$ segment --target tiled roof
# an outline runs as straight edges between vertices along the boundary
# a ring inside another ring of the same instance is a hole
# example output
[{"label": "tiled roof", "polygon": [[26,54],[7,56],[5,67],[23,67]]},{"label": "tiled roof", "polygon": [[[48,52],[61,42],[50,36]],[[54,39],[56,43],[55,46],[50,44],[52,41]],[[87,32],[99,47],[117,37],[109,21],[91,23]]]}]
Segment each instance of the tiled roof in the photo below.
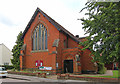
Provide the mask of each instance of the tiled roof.
[{"label": "tiled roof", "polygon": [[26,33],[30,27],[35,18],[39,12],[43,14],[44,17],[48,19],[49,22],[55,26],[56,29],[57,27],[57,30],[67,35],[75,41],[79,43],[81,41],[79,39],[72,34],[67,30],[64,28],[54,20],[41,10],[42,9],[37,8],[31,19],[25,29],[23,33],[22,39],[23,39]]}]

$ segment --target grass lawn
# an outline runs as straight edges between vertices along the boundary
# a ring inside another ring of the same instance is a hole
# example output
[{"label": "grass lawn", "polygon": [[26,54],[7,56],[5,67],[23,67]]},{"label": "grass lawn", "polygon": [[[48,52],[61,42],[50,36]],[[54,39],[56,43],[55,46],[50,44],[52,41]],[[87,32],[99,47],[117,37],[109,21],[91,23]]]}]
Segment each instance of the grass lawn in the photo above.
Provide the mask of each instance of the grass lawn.
[{"label": "grass lawn", "polygon": [[116,78],[120,77],[120,73],[119,70],[113,70],[112,73],[113,71],[113,76],[100,76],[102,75],[90,76],[90,75],[87,77],[98,77],[111,78]]},{"label": "grass lawn", "polygon": [[120,77],[119,70],[113,70],[113,77],[118,77],[116,78]]},{"label": "grass lawn", "polygon": [[102,76],[100,77],[112,78],[118,78],[119,76],[118,75],[119,73],[118,72],[120,71],[116,70],[111,71],[113,72],[113,76]]}]

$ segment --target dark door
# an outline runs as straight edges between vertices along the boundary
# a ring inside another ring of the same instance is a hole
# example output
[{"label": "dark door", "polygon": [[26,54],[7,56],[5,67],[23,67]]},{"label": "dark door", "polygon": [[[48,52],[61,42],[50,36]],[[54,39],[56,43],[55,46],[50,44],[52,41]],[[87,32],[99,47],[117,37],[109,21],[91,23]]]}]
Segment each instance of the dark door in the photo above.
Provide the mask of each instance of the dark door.
[{"label": "dark door", "polygon": [[64,60],[64,73],[73,73],[73,60]]}]

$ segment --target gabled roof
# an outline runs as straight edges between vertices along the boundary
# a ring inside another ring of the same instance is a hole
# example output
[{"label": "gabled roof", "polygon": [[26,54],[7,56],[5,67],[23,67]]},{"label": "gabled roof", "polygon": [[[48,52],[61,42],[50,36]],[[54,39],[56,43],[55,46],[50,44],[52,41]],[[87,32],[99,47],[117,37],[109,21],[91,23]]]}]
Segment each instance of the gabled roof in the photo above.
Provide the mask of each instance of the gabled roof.
[{"label": "gabled roof", "polygon": [[11,51],[6,45],[2,43],[1,45],[0,43],[0,46],[4,46],[5,48],[11,52]]},{"label": "gabled roof", "polygon": [[67,35],[75,41],[79,43],[80,41],[80,40],[68,31],[59,24],[45,13],[41,10],[42,9],[37,8],[31,19],[25,29],[23,33],[22,39],[23,39],[26,33],[30,27],[35,18],[39,12],[42,13],[43,16],[48,19],[48,20],[51,24],[55,26],[56,29],[57,27],[57,30]]}]

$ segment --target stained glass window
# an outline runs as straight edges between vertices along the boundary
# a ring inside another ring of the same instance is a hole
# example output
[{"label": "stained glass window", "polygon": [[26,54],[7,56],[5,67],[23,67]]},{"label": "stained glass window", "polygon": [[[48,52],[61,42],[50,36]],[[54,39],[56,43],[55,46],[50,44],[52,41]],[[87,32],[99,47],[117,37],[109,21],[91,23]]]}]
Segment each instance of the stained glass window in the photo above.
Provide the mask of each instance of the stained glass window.
[{"label": "stained glass window", "polygon": [[37,39],[38,41],[37,34],[37,30],[36,32],[36,46],[35,44],[36,48],[35,48],[37,51]]},{"label": "stained glass window", "polygon": [[33,46],[33,50],[43,50],[47,49],[47,31],[46,27],[42,24],[39,24],[35,29],[33,33],[32,44],[33,42],[32,48]]},{"label": "stained glass window", "polygon": [[41,29],[39,25],[39,50],[41,50]]},{"label": "stained glass window", "polygon": [[32,38],[33,42],[33,50],[35,50],[35,32],[37,31],[34,31],[33,36],[33,40]]},{"label": "stained glass window", "polygon": [[42,50],[44,50],[44,29],[42,29]]},{"label": "stained glass window", "polygon": [[46,29],[45,36],[45,49],[47,49],[47,31]]}]

